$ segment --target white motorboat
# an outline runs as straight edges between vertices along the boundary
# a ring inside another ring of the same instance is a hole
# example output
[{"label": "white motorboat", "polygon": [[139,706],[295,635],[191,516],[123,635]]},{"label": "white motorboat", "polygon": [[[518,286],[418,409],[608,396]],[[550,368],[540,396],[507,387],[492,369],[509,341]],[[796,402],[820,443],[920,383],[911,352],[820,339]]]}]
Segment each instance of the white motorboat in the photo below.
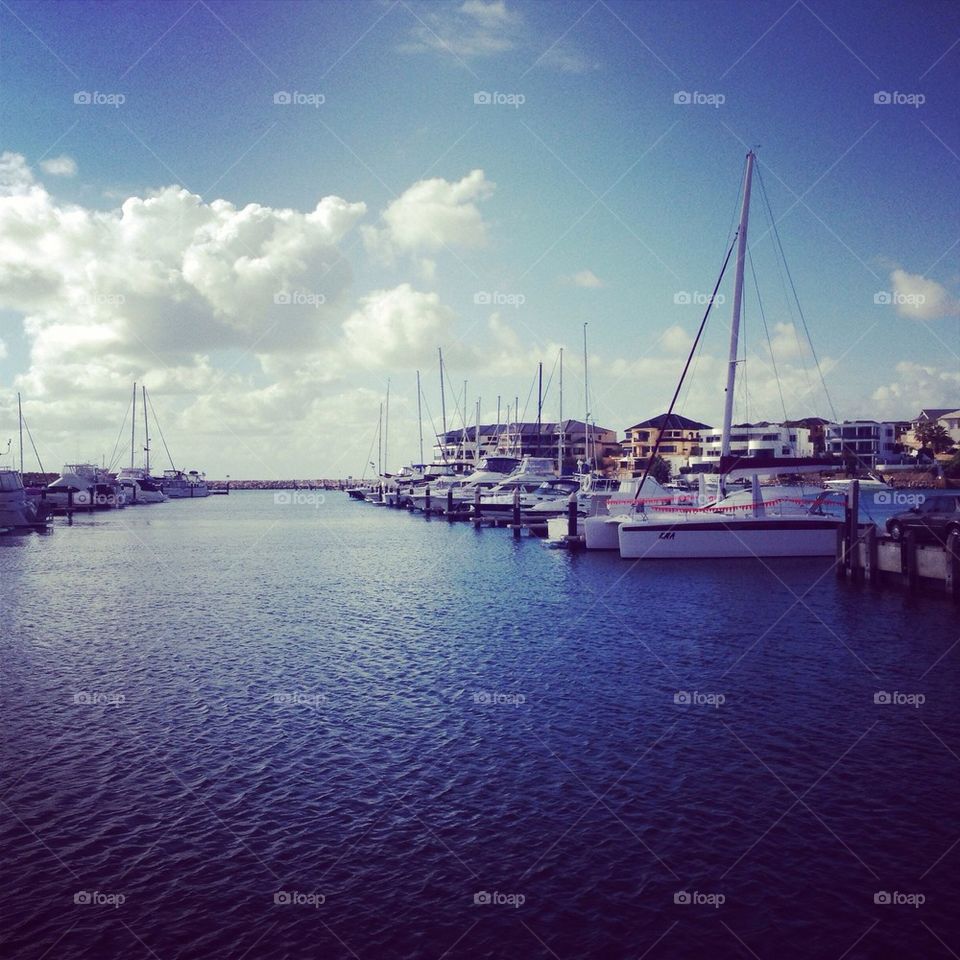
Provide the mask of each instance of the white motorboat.
[{"label": "white motorboat", "polygon": [[35,500],[29,497],[23,484],[21,474],[16,470],[0,468],[0,526],[8,531],[44,528],[50,524],[51,508],[41,500]]},{"label": "white motorboat", "polygon": [[486,494],[481,494],[481,511],[483,516],[491,518],[508,518],[512,516],[515,495],[532,494],[545,483],[551,483],[557,480],[554,462],[551,458],[544,458],[525,456],[515,470]]},{"label": "white motorboat", "polygon": [[60,476],[45,488],[44,498],[58,513],[73,509],[111,509],[120,508],[126,505],[126,495],[122,486],[112,474],[94,464],[67,464],[62,467]]},{"label": "white motorboat", "polygon": [[468,512],[475,500],[477,491],[491,491],[506,480],[517,468],[519,461],[513,457],[490,456],[480,460],[475,470],[465,476],[452,476],[440,477],[434,482],[420,484],[409,492],[408,498],[413,508],[426,511],[427,486],[430,494],[430,512],[445,515],[450,504],[453,514]]},{"label": "white motorboat", "polygon": [[585,547],[590,550],[619,550],[619,524],[631,518],[631,512],[640,502],[665,504],[679,501],[677,495],[668,491],[652,477],[648,476],[642,483],[642,493],[640,487],[641,477],[622,481],[618,490],[610,496],[597,497],[590,502],[587,514],[578,524],[578,534],[583,534]]},{"label": "white motorboat", "polygon": [[[739,350],[739,339],[752,179],[756,157],[752,149],[746,156],[739,224],[736,236],[737,254],[720,457],[718,466],[720,499],[708,507],[662,509],[648,511],[642,506],[617,527],[620,556],[628,559],[682,558],[833,556],[836,550],[837,532],[844,518],[829,515],[823,508],[824,495],[812,504],[790,502],[789,498],[765,503],[758,477],[773,474],[797,474],[822,470],[831,463],[808,458],[738,457],[731,456],[731,433]],[[738,476],[752,479],[751,499],[748,504],[724,504],[724,485]],[[706,320],[708,308],[673,399],[675,403]]]},{"label": "white motorboat", "polygon": [[207,486],[205,474],[195,470],[185,471],[175,469],[165,470],[162,477],[158,481],[163,493],[170,499],[187,499],[207,497],[210,492]]},{"label": "white motorboat", "polygon": [[159,480],[151,476],[144,468],[132,467],[125,467],[120,470],[117,479],[125,496],[125,501],[127,505],[159,503],[167,500]]}]

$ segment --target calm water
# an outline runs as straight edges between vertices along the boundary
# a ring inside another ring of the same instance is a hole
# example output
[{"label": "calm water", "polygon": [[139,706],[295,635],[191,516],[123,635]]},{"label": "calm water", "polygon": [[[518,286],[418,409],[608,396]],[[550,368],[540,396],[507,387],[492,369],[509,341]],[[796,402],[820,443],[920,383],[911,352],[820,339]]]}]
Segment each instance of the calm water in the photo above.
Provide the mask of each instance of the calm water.
[{"label": "calm water", "polygon": [[[270,493],[242,493],[82,518],[47,535],[0,539],[2,778],[0,785],[0,956],[22,958],[502,958],[951,957],[960,953],[956,900],[960,861],[960,721],[956,710],[960,653],[956,611],[946,603],[838,584],[825,561],[628,563],[614,556],[547,551],[540,542],[353,503],[334,492],[321,504],[277,505]],[[897,692],[902,703],[874,704],[877,691]],[[878,891],[904,902],[875,904]]]}]

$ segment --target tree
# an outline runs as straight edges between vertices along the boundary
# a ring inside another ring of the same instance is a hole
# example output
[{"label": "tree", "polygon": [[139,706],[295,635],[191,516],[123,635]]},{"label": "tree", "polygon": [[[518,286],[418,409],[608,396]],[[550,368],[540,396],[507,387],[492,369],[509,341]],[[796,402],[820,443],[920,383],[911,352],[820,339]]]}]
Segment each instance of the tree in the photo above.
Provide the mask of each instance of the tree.
[{"label": "tree", "polygon": [[935,454],[950,451],[954,446],[954,442],[943,425],[934,421],[918,423],[914,430],[914,435],[921,449],[929,449]]},{"label": "tree", "polygon": [[656,481],[662,485],[666,484],[671,479],[672,470],[671,463],[658,454],[653,463],[651,471],[651,475]]}]

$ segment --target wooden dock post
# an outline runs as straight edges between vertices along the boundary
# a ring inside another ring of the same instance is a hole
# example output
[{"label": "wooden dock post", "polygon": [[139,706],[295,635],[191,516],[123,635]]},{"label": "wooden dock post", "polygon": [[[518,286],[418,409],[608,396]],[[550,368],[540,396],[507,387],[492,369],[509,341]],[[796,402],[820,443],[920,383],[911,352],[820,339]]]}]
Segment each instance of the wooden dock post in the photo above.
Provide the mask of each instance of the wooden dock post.
[{"label": "wooden dock post", "polygon": [[865,555],[864,573],[867,581],[874,584],[878,581],[879,577],[878,562],[878,549],[877,530],[875,525],[872,522],[867,529],[865,537]]},{"label": "wooden dock post", "polygon": [[513,507],[512,511],[513,523],[513,535],[514,539],[518,539],[521,535],[520,493],[519,488],[515,488],[513,498]]},{"label": "wooden dock post", "polygon": [[847,538],[847,575],[853,579],[859,579],[860,574],[859,539],[859,480],[855,479],[851,482],[848,494],[848,508],[846,517],[848,525]]},{"label": "wooden dock post", "polygon": [[431,502],[431,493],[430,486],[428,483],[425,488],[424,514],[429,517]]},{"label": "wooden dock post", "polygon": [[578,500],[577,491],[570,494],[568,501],[567,514],[567,533],[568,537],[575,538],[577,535],[577,524],[578,518],[577,514]]},{"label": "wooden dock post", "polygon": [[946,589],[948,594],[954,602],[960,602],[960,531],[953,530],[948,536],[946,546]]},{"label": "wooden dock post", "polygon": [[480,528],[482,524],[482,510],[481,489],[479,483],[475,488],[474,494],[473,515],[474,528]]},{"label": "wooden dock post", "polygon": [[915,532],[911,530],[906,530],[903,535],[901,547],[901,565],[906,578],[909,590],[914,593],[919,587],[918,552],[918,544]]}]

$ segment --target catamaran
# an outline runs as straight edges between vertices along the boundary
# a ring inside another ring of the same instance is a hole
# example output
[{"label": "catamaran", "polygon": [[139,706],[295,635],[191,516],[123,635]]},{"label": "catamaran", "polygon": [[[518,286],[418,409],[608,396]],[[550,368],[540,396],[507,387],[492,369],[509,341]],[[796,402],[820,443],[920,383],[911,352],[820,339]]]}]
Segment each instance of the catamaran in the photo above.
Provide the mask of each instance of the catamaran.
[{"label": "catamaran", "polygon": [[[720,499],[705,508],[674,508],[639,505],[629,519],[617,525],[620,556],[629,559],[832,556],[836,549],[837,532],[844,518],[827,513],[825,496],[808,504],[801,498],[778,498],[776,503],[765,503],[759,478],[763,474],[819,472],[833,464],[808,458],[780,459],[738,458],[731,455],[731,432],[739,348],[739,339],[752,179],[756,157],[752,150],[747,154],[738,232],[736,236],[737,253],[720,459],[718,469]],[[751,478],[750,504],[727,504],[725,485],[736,476]],[[680,381],[681,385],[709,312],[708,308]]]}]

